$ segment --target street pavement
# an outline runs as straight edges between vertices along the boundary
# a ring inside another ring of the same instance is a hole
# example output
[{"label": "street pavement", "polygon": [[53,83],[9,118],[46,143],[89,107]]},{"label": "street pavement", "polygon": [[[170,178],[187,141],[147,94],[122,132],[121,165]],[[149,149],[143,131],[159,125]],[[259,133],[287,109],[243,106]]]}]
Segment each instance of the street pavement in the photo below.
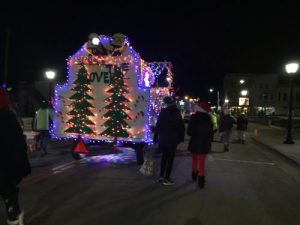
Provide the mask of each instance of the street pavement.
[{"label": "street pavement", "polygon": [[[247,138],[252,138],[255,142],[260,144],[264,146],[270,150],[275,152],[281,155],[287,159],[300,166],[300,130],[292,130],[292,136],[295,144],[284,144],[286,136],[286,129],[279,127],[270,125],[264,125],[256,123],[250,123],[248,129]],[[41,156],[40,152],[35,151],[35,152],[29,154],[32,167],[37,167],[50,165],[59,161],[61,155],[67,154],[71,155],[71,141],[66,141],[52,140],[49,146],[49,154],[46,156]],[[179,150],[180,149],[186,150],[188,141],[186,141],[179,146]],[[26,134],[30,143],[33,137],[31,131],[27,131]],[[233,129],[233,136],[232,141],[235,142],[235,129]],[[218,134],[215,134],[215,139],[218,140]]]},{"label": "street pavement", "polygon": [[[245,144],[237,144],[234,131],[230,151],[225,153],[217,135],[212,149],[213,153],[208,155],[206,166],[206,173],[207,183],[205,189],[201,190],[191,180],[191,160],[190,153],[186,150],[188,139],[178,147],[172,175],[176,185],[171,187],[166,187],[156,183],[159,169],[160,153],[155,154],[155,176],[145,177],[139,171],[140,166],[136,164],[134,151],[127,149],[122,149],[122,153],[112,154],[111,150],[106,150],[96,146],[90,146],[91,155],[85,159],[75,162],[70,155],[70,147],[67,143],[51,142],[48,156],[40,156],[36,153],[30,153],[30,161],[36,163],[32,174],[22,182],[20,196],[21,206],[25,210],[27,219],[34,225],[71,225],[94,224],[117,225],[121,224],[140,225],[235,225],[251,225],[255,224],[266,225],[298,225],[300,220],[300,211],[299,207],[300,195],[300,174],[298,164],[271,149],[259,144],[252,138],[254,129],[259,129],[259,140],[265,140],[269,130],[277,130],[277,136],[272,136],[273,132],[269,132],[271,140],[275,137],[279,140],[285,130],[279,130],[275,127],[268,127],[255,124],[250,124]],[[0,225],[5,224],[5,217],[3,205],[0,201]],[[38,160],[48,163],[38,164]],[[296,144],[299,143],[295,135]],[[281,139],[285,138],[284,134]]]},{"label": "street pavement", "polygon": [[[33,168],[48,166],[57,164],[62,163],[68,161],[68,158],[71,160],[71,147],[72,145],[70,141],[62,141],[52,139],[48,146],[48,154],[43,156],[42,152],[36,150],[28,153],[29,158],[32,169]],[[33,141],[29,139],[28,141],[28,142],[32,142]],[[70,156],[68,157],[61,157],[64,156],[66,155]],[[29,138],[30,138],[31,137],[27,135]]]}]

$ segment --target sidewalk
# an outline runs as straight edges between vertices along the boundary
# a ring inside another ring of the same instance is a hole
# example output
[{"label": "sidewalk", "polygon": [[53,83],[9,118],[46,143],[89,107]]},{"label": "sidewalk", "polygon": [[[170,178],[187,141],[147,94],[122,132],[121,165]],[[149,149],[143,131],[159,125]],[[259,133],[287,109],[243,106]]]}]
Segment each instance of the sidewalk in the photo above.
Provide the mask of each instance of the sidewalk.
[{"label": "sidewalk", "polygon": [[298,131],[292,131],[292,135],[294,143],[296,144],[283,144],[286,138],[287,130],[284,128],[279,127],[275,126],[268,126],[254,123],[250,123],[248,129],[249,132],[253,140],[258,143],[280,154],[286,158],[300,166],[300,132]]}]

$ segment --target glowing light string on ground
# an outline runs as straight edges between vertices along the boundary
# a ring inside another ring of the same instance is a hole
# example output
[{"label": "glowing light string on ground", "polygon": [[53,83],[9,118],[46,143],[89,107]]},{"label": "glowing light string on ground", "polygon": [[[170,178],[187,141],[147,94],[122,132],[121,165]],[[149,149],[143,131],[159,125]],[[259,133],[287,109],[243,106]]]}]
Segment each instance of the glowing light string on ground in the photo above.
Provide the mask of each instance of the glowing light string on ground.
[{"label": "glowing light string on ground", "polygon": [[135,150],[134,150],[130,148],[126,148],[122,147],[123,148],[118,148],[120,152],[112,154],[99,155],[95,156],[91,156],[84,159],[81,163],[94,164],[100,165],[99,164],[99,163],[103,165],[103,166],[107,166],[108,163],[117,164],[130,164],[136,162],[136,155]]}]

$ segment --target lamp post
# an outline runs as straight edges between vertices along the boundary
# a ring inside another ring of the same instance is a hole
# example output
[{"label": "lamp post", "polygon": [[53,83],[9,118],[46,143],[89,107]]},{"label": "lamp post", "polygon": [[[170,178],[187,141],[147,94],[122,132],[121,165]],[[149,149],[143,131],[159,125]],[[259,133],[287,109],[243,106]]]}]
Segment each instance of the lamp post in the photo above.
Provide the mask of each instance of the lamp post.
[{"label": "lamp post", "polygon": [[[210,88],[209,91],[211,94],[215,91],[214,90],[213,88]],[[211,98],[211,102],[213,102],[213,98]],[[209,104],[211,103],[209,102],[208,102]]]},{"label": "lamp post", "polygon": [[55,78],[56,74],[54,71],[48,70],[50,71],[46,71],[45,74],[47,78],[49,81],[49,98],[50,102],[53,94],[53,86],[52,82],[53,84],[53,79]]},{"label": "lamp post", "polygon": [[[217,111],[219,111],[220,105],[219,94],[219,90],[217,90],[217,102],[216,107]],[[214,91],[213,87],[212,89],[211,87],[209,90],[210,93],[213,93]]]},{"label": "lamp post", "polygon": [[292,113],[293,95],[293,74],[294,74],[298,71],[298,67],[299,67],[298,63],[288,63],[290,64],[286,64],[285,68],[287,73],[290,75],[290,87],[289,104],[288,119],[287,134],[286,141],[285,139],[284,144],[294,144],[294,142],[292,138],[291,130],[292,126]]},{"label": "lamp post", "polygon": [[247,90],[242,90],[241,93],[242,96],[247,96],[248,92]]}]

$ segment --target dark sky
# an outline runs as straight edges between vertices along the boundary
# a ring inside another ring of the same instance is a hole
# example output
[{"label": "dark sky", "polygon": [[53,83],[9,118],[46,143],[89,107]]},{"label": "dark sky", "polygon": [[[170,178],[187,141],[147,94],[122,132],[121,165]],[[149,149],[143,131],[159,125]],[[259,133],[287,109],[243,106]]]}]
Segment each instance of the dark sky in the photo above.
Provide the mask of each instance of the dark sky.
[{"label": "dark sky", "polygon": [[174,67],[175,79],[175,87],[179,88],[181,94],[187,94],[207,98],[209,87],[216,87],[221,88],[222,80],[226,73],[234,72],[257,73],[281,73],[285,62],[291,59],[298,59],[300,55],[300,19],[299,6],[285,1],[281,3],[260,3],[265,1],[234,1],[219,1],[227,3],[219,3],[212,1],[208,4],[203,4],[199,1],[148,1],[144,0],[136,1],[91,1],[61,1],[57,3],[50,1],[45,3],[39,2],[15,3],[11,6],[1,7],[0,19],[1,23],[1,81],[3,76],[5,32],[8,27],[11,31],[9,58],[9,77],[10,81],[33,79],[44,79],[44,71],[48,68],[56,69],[60,78],[64,79],[66,72],[66,58],[76,52],[87,40],[88,35],[93,32],[100,34],[110,35],[120,32],[128,36],[131,43],[135,49],[147,61],[171,61]]}]

